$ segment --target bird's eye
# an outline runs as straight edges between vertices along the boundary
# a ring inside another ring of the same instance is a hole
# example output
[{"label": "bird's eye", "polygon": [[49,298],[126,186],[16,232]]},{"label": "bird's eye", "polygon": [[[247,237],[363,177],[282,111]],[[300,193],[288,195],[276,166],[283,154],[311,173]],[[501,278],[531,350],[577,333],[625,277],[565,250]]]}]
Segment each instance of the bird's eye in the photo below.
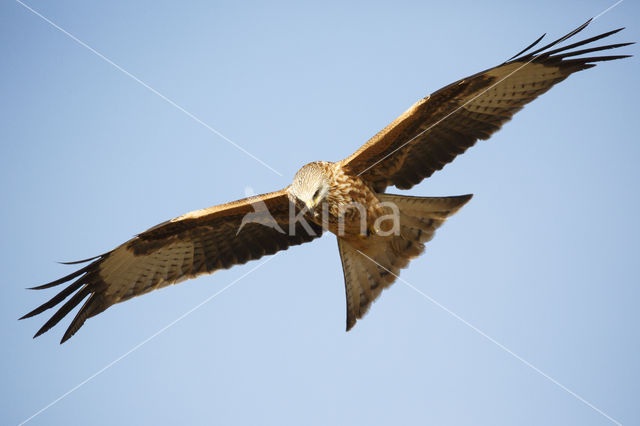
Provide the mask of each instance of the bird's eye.
[{"label": "bird's eye", "polygon": [[313,197],[314,200],[317,199],[320,194],[320,189],[317,189],[314,194]]}]

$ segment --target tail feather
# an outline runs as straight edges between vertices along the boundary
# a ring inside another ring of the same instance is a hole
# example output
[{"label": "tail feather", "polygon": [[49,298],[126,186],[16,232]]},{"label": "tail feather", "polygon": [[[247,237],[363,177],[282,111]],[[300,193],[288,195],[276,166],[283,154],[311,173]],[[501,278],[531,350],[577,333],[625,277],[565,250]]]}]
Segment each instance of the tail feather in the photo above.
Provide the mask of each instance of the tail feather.
[{"label": "tail feather", "polygon": [[399,221],[400,227],[396,235],[384,236],[372,235],[363,240],[349,240],[339,237],[338,245],[343,268],[347,306],[347,332],[355,325],[356,321],[364,316],[373,302],[385,288],[389,287],[396,279],[401,269],[406,267],[412,259],[420,255],[424,250],[424,244],[433,238],[436,229],[450,216],[454,214],[470,199],[471,195],[447,197],[415,197],[386,194],[377,194],[381,202],[394,202],[400,213]]}]

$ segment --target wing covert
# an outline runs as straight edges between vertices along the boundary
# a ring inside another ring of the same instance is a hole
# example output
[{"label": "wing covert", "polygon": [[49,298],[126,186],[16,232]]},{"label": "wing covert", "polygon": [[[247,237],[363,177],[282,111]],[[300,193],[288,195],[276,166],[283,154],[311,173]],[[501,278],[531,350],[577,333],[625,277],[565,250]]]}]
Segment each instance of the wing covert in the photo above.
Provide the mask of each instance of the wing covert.
[{"label": "wing covert", "polygon": [[27,318],[38,314],[60,303],[71,296],[34,336],[38,336],[53,327],[74,308],[87,299],[63,336],[61,343],[70,338],[83,324],[87,318],[97,315],[112,305],[160,288],[203,274],[207,274],[284,250],[289,247],[313,240],[322,234],[322,228],[311,222],[296,221],[290,228],[290,218],[298,209],[290,202],[286,190],[249,198],[218,206],[192,212],[156,226],[140,234],[111,251],[86,261],[92,262],[82,268],[62,278],[33,289],[45,289],[76,279],[50,300],[21,318]]},{"label": "wing covert", "polygon": [[371,139],[351,156],[341,162],[347,172],[361,176],[372,184],[377,191],[382,192],[387,186],[394,185],[401,189],[408,189],[442,168],[480,139],[487,139],[527,104],[575,72],[593,67],[598,62],[624,58],[630,55],[598,56],[571,58],[577,55],[622,47],[634,43],[621,43],[576,50],[572,50],[619,32],[622,28],[615,30],[553,50],[549,49],[581,31],[588,25],[589,21],[565,36],[539,49],[527,54],[542,38],[542,37],[505,63],[450,84],[419,101]]}]

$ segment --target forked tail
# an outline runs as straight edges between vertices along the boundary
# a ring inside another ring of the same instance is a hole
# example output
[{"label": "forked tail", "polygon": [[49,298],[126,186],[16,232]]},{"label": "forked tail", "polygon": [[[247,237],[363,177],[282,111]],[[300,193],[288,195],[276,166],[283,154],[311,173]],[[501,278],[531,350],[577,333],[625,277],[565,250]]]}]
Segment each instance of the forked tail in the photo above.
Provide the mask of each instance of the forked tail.
[{"label": "forked tail", "polygon": [[400,269],[405,268],[412,259],[418,256],[424,251],[425,245],[433,236],[436,230],[447,218],[455,213],[467,202],[471,199],[472,195],[445,197],[417,197],[386,194],[376,194],[382,203],[394,202],[400,212],[399,223],[399,232],[388,236],[371,235],[364,240],[359,240],[356,244],[338,236],[338,245],[343,268],[347,305],[347,332],[355,325],[356,321],[364,316],[372,303],[384,289],[390,286],[398,276]]}]

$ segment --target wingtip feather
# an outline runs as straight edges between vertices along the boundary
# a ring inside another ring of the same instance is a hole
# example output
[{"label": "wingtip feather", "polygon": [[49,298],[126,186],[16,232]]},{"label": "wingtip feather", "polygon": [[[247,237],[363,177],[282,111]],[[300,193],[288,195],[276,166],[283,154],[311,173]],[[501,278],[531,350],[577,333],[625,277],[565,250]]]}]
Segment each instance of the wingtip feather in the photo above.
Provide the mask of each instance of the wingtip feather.
[{"label": "wingtip feather", "polygon": [[18,321],[26,319],[31,317],[35,315],[34,311],[32,311],[24,315],[19,318],[18,317]]},{"label": "wingtip feather", "polygon": [[532,43],[516,54],[511,57],[505,61],[505,63],[510,61],[519,56],[523,54],[538,44],[547,34],[548,33],[543,33],[541,36]]},{"label": "wingtip feather", "polygon": [[62,262],[57,262],[57,263],[65,265],[73,265],[77,264],[84,263],[94,260],[101,257],[102,256],[104,256],[104,254],[102,254],[93,257],[81,260],[76,261]]},{"label": "wingtip feather", "polygon": [[47,332],[51,327],[46,327],[45,328],[46,324],[43,326],[34,334],[33,339],[35,339],[41,335]]}]

